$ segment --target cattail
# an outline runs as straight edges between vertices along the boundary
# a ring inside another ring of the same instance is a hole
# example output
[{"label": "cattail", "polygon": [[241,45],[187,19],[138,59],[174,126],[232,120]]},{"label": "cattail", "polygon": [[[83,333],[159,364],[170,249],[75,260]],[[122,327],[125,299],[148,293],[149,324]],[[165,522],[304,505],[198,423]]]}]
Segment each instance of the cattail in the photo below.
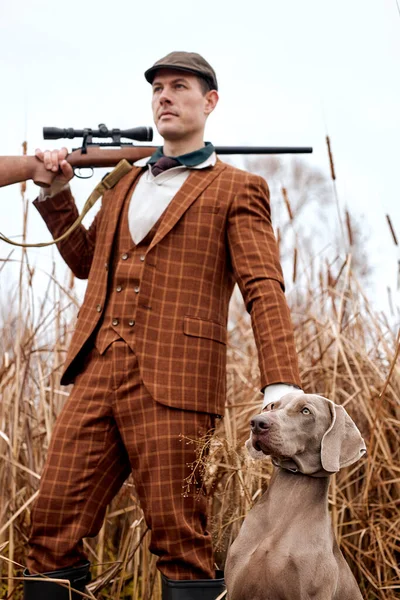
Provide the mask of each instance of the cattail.
[{"label": "cattail", "polygon": [[331,151],[330,140],[329,136],[326,136],[326,140],[328,149],[329,160],[330,162],[331,176],[332,180],[336,180],[335,170],[334,167],[333,156]]},{"label": "cattail", "polygon": [[398,242],[397,237],[395,233],[394,228],[391,221],[390,216],[387,214],[386,213],[386,217],[394,242],[396,246],[398,246]]},{"label": "cattail", "polygon": [[329,264],[327,266],[327,284],[328,288],[334,287],[335,283],[335,280],[331,273],[331,270]]},{"label": "cattail", "polygon": [[352,228],[351,224],[351,220],[350,215],[348,210],[346,209],[345,213],[346,219],[346,224],[348,236],[349,244],[351,246],[353,246],[354,240]]},{"label": "cattail", "polygon": [[282,193],[285,204],[286,207],[288,212],[290,221],[293,221],[294,217],[291,207],[287,192],[287,189],[284,187],[282,187]]},{"label": "cattail", "polygon": [[323,291],[325,286],[324,283],[324,278],[323,273],[321,268],[318,275],[320,288],[321,294]]},{"label": "cattail", "polygon": [[295,246],[294,250],[293,261],[293,269],[292,282],[295,283],[297,275],[297,249]]}]

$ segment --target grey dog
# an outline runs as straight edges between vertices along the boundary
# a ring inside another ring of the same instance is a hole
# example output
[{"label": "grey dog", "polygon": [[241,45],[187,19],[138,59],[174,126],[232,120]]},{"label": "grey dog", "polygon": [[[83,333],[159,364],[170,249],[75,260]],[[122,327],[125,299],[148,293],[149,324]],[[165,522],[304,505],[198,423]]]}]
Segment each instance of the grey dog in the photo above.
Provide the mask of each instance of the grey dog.
[{"label": "grey dog", "polygon": [[358,429],[343,407],[321,396],[310,394],[290,393],[254,417],[251,422],[251,435],[246,445],[254,459],[270,455],[276,468],[267,491],[249,512],[236,539],[229,550],[225,568],[225,575],[229,600],[363,600],[354,577],[339,548],[333,532],[328,507],[329,476],[359,460],[366,452],[365,444]]}]

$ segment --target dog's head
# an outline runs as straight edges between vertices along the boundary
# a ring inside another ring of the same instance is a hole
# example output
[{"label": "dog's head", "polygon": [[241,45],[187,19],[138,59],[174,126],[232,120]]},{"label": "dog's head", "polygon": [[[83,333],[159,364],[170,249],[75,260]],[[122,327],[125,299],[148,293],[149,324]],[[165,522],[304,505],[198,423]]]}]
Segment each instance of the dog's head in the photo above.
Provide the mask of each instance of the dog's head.
[{"label": "dog's head", "polygon": [[341,468],[351,465],[362,457],[366,451],[365,443],[358,429],[344,408],[321,396],[310,394],[299,394],[295,392],[284,396],[278,401],[267,406],[262,412],[251,419],[251,434],[246,446],[251,456],[258,459],[270,454],[275,465],[295,472],[299,471],[307,475],[322,476],[338,472]]}]

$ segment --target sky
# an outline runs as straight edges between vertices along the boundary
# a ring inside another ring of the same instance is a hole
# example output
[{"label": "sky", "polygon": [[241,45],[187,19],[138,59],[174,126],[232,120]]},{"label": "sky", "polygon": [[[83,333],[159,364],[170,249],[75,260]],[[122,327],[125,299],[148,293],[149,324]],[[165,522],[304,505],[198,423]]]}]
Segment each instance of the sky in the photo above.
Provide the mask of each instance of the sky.
[{"label": "sky", "polygon": [[[179,0],[140,2],[133,0],[70,0],[66,3],[43,0],[0,0],[0,80],[1,84],[0,155],[20,155],[22,141],[27,139],[29,155],[37,147],[54,148],[61,142],[43,142],[42,126],[84,128],[106,123],[109,128],[152,125],[151,89],[142,74],[150,65],[174,49],[199,52],[213,65],[219,81],[220,101],[207,126],[206,137],[216,145],[311,145],[315,152],[303,158],[309,165],[330,174],[325,137],[330,136],[335,162],[339,203],[353,214],[363,215],[369,238],[368,251],[374,270],[373,300],[379,310],[389,311],[386,288],[390,286],[398,305],[400,296],[396,290],[399,247],[395,247],[384,216],[389,213],[400,243],[400,183],[399,179],[400,111],[400,9],[396,0],[205,0],[200,3]],[[11,237],[22,233],[22,216],[19,186],[0,188],[0,231]],[[30,250],[30,256],[38,271],[50,271],[53,259],[63,269],[54,248]],[[29,215],[29,241],[49,240],[49,233],[34,209]],[[72,181],[72,188],[80,208],[102,174],[99,170],[90,181]],[[38,189],[30,183],[26,195],[33,200]],[[11,250],[1,243],[0,258],[5,258]],[[13,278],[11,269],[2,272],[1,277]],[[36,294],[42,293],[39,277]],[[157,134],[154,143],[162,143]]]}]

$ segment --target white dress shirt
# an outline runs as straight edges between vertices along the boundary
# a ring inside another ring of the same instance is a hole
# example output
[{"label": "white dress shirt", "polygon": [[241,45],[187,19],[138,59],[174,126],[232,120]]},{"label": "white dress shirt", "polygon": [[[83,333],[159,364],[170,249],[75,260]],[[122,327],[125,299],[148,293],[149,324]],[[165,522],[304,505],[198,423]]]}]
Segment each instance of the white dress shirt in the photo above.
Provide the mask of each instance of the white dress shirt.
[{"label": "white dress shirt", "polygon": [[[130,201],[128,215],[128,222],[129,228],[133,241],[137,244],[144,239],[147,234],[162,214],[188,177],[192,169],[202,169],[210,166],[214,166],[216,162],[216,155],[215,151],[211,156],[201,163],[193,167],[179,166],[173,167],[160,173],[156,176],[152,175],[151,165],[147,165],[147,170],[143,174],[140,178],[135,188]],[[144,158],[134,163],[135,166],[141,167],[146,165],[149,158]]]}]

